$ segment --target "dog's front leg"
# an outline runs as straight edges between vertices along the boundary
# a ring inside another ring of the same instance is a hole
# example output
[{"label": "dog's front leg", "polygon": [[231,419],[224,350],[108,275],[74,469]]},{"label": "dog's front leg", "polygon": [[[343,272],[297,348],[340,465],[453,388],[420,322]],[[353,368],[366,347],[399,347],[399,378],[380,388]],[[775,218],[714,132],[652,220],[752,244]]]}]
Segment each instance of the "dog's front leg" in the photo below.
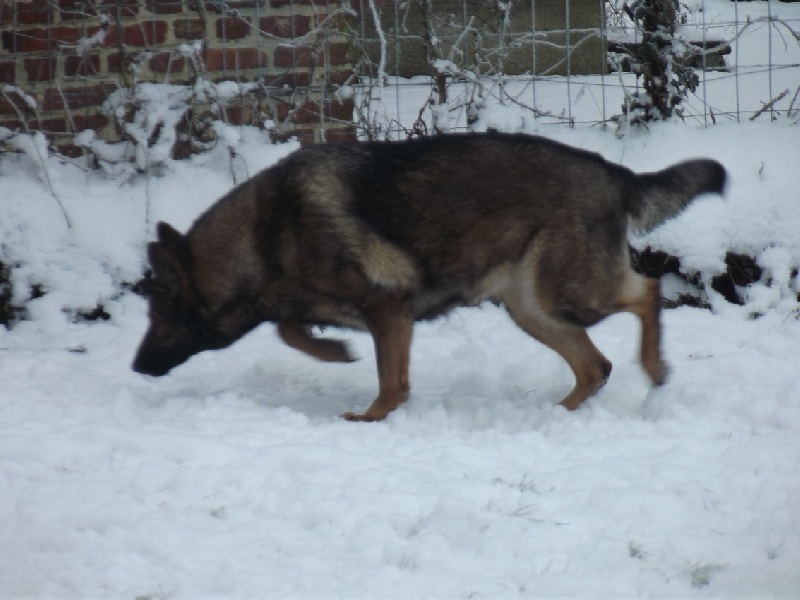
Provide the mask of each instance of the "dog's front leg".
[{"label": "dog's front leg", "polygon": [[381,421],[407,399],[410,391],[409,380],[409,367],[410,349],[413,326],[413,319],[408,301],[403,298],[394,296],[382,296],[365,308],[366,324],[373,338],[376,353],[379,381],[379,394],[364,414],[348,413],[341,416],[351,421]]},{"label": "dog's front leg", "polygon": [[329,362],[354,362],[355,359],[351,356],[346,344],[340,340],[332,339],[321,339],[313,337],[309,328],[291,321],[282,321],[277,324],[278,334],[287,345],[322,361]]}]

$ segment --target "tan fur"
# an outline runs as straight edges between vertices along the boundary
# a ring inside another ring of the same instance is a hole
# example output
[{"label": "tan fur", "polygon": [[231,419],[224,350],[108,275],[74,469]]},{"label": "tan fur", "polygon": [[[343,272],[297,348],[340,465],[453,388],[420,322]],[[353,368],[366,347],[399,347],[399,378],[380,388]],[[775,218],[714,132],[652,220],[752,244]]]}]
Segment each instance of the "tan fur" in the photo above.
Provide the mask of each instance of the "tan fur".
[{"label": "tan fur", "polygon": [[410,392],[409,375],[410,350],[413,326],[412,314],[408,311],[406,302],[401,297],[385,296],[378,304],[368,307],[368,315],[367,326],[373,338],[377,360],[379,383],[379,393],[369,408],[362,414],[349,412],[342,416],[351,421],[381,421],[392,411],[407,400]]},{"label": "tan fur", "polygon": [[373,235],[364,234],[365,244],[359,255],[359,263],[363,269],[365,274],[373,284],[390,289],[394,288],[410,290],[415,288],[418,283],[418,274],[407,254],[390,244]]},{"label": "tan fur", "polygon": [[290,321],[283,321],[277,324],[277,330],[284,343],[293,348],[306,353],[319,360],[327,362],[350,362],[354,361],[343,341],[331,339],[321,339],[313,337],[309,328]]},{"label": "tan fur", "polygon": [[347,250],[363,269],[364,273],[373,284],[384,287],[410,289],[416,286],[418,275],[410,258],[403,251],[377,236],[347,210],[351,193],[335,175],[333,168],[327,160],[313,166],[301,181],[301,187],[304,197],[309,198],[314,206],[328,222],[328,226],[336,231],[339,239],[349,244]]}]

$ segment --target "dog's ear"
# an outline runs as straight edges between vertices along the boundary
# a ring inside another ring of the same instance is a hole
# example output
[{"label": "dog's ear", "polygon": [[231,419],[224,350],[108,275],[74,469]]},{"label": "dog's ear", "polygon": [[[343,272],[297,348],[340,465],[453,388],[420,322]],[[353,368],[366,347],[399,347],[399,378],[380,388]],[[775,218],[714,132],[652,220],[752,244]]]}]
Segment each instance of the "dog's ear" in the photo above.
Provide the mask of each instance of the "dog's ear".
[{"label": "dog's ear", "polygon": [[165,246],[174,246],[176,247],[185,244],[185,239],[183,235],[167,223],[162,221],[157,224],[157,238],[160,243]]},{"label": "dog's ear", "polygon": [[167,223],[160,222],[157,227],[158,242],[151,242],[148,246],[148,256],[153,273],[158,280],[171,290],[180,290],[185,293],[191,291],[191,258],[186,238]]}]

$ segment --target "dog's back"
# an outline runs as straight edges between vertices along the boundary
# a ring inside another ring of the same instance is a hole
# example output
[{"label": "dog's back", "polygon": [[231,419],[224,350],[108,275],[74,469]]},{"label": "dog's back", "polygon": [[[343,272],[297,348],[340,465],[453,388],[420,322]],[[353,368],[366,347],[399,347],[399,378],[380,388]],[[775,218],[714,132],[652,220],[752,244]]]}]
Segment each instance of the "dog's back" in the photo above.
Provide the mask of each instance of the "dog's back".
[{"label": "dog's back", "polygon": [[[285,168],[291,181],[287,189],[300,190],[298,200],[325,213],[348,241],[359,240],[351,250],[372,266],[369,274],[375,282],[392,283],[428,293],[440,290],[463,294],[495,268],[520,259],[533,238],[543,231],[560,232],[558,270],[560,278],[576,277],[591,285],[607,274],[597,268],[596,260],[619,253],[628,227],[647,231],[681,211],[699,192],[721,192],[725,174],[721,166],[713,161],[690,161],[658,173],[638,175],[627,168],[607,161],[599,155],[542,138],[520,134],[492,133],[442,136],[402,142],[343,143],[308,148],[290,156]],[[374,259],[383,247],[386,260]]]}]

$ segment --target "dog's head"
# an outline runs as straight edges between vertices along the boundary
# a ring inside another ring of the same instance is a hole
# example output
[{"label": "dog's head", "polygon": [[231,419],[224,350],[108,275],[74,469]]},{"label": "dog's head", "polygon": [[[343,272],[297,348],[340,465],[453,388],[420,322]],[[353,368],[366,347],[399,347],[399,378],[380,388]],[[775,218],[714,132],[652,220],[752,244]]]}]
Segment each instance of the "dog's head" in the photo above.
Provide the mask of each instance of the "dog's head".
[{"label": "dog's head", "polygon": [[150,326],[139,348],[133,363],[133,368],[136,372],[160,377],[203,350],[219,349],[228,346],[243,334],[235,328],[222,326],[227,320],[225,310],[213,313],[206,308],[195,283],[193,259],[186,238],[166,223],[158,223],[158,241],[148,244],[148,255],[153,275],[146,281],[145,288],[149,296],[149,308]]}]

